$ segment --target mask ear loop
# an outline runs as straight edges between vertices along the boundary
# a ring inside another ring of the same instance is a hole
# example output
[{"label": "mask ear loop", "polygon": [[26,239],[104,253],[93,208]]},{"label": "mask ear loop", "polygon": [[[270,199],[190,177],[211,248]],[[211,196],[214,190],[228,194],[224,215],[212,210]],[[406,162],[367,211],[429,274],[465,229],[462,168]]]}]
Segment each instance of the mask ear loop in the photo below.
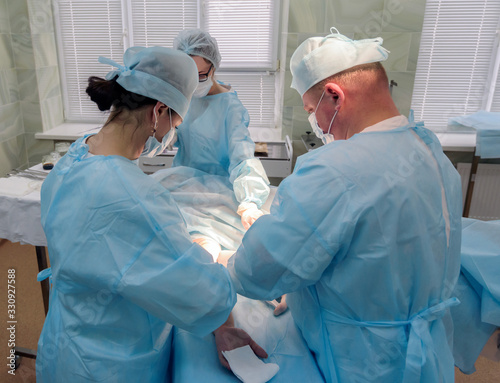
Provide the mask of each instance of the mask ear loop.
[{"label": "mask ear loop", "polygon": [[153,108],[153,112],[155,117],[155,122],[153,128],[153,137],[155,137],[155,134],[157,130],[158,122],[158,116]]},{"label": "mask ear loop", "polygon": [[335,112],[335,113],[330,123],[329,130],[328,128],[328,133],[326,134],[330,134],[330,132],[333,122],[334,121],[336,116],[338,112],[338,108]]},{"label": "mask ear loop", "polygon": [[169,107],[168,106],[169,116],[170,123],[170,127],[171,131],[173,129],[172,122],[171,108]]}]

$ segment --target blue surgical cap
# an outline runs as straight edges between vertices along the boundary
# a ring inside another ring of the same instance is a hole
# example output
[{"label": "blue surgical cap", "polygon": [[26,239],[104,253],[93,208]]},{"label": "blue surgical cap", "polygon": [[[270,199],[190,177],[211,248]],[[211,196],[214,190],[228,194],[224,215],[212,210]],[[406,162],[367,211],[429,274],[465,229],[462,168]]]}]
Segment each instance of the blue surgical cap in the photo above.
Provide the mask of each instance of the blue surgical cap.
[{"label": "blue surgical cap", "polygon": [[187,112],[192,95],[198,84],[198,71],[195,63],[188,55],[173,49],[158,46],[149,48],[141,47],[132,47],[126,50],[123,58],[124,66],[104,57],[99,57],[99,62],[111,65],[119,69],[109,72],[105,78],[109,80],[118,75],[116,82],[129,91],[161,102],[175,111],[184,119]]},{"label": "blue surgical cap", "polygon": [[209,33],[199,29],[193,29],[189,30],[182,30],[174,40],[173,45],[174,49],[180,50],[189,55],[202,57],[210,61],[217,70],[219,68],[221,57],[218,47],[217,41]]},{"label": "blue surgical cap", "polygon": [[353,40],[339,33],[335,28],[331,28],[331,34],[324,37],[313,37],[306,40],[299,46],[291,57],[290,68],[293,77],[291,87],[297,90],[301,96],[314,85],[331,76],[358,65],[384,61],[387,59],[389,51],[381,46],[383,39],[379,37],[374,39]]}]

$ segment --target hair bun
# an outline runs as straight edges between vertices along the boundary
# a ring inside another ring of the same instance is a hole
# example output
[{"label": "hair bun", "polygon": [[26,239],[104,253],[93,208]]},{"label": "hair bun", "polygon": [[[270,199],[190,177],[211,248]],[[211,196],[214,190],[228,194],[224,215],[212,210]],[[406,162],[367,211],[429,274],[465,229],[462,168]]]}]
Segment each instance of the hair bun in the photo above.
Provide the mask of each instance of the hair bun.
[{"label": "hair bun", "polygon": [[91,100],[97,104],[99,110],[104,111],[110,110],[114,102],[119,98],[121,93],[120,90],[121,86],[116,82],[117,76],[115,76],[112,80],[108,80],[95,76],[93,76],[88,79],[88,85],[85,92],[89,95]]}]

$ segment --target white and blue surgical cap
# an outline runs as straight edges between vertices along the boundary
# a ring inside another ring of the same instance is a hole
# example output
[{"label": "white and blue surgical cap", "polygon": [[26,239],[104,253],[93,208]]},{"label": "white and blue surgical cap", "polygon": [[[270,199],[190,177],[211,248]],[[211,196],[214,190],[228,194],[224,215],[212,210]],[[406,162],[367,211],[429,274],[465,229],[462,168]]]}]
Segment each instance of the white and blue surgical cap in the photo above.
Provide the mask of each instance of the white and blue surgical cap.
[{"label": "white and blue surgical cap", "polygon": [[174,40],[173,45],[174,49],[179,50],[191,56],[200,56],[210,61],[214,65],[215,69],[219,68],[221,57],[218,47],[217,41],[209,33],[199,29],[193,29],[189,30],[182,30]]},{"label": "white and blue surgical cap", "polygon": [[384,61],[387,59],[389,51],[381,46],[383,39],[379,37],[373,39],[353,40],[339,33],[336,28],[331,28],[331,33],[325,37],[313,37],[306,40],[299,46],[291,57],[290,68],[293,77],[291,87],[297,90],[301,96],[314,85],[331,76],[358,65]]},{"label": "white and blue surgical cap", "polygon": [[156,46],[147,48],[143,47],[132,47],[126,50],[123,58],[124,66],[104,57],[99,57],[99,62],[111,65],[119,69],[110,72],[105,76],[109,81],[118,75],[116,82],[129,91],[161,102],[175,111],[184,119],[187,112],[192,95],[198,84],[198,72],[195,62],[186,54],[170,48]]}]

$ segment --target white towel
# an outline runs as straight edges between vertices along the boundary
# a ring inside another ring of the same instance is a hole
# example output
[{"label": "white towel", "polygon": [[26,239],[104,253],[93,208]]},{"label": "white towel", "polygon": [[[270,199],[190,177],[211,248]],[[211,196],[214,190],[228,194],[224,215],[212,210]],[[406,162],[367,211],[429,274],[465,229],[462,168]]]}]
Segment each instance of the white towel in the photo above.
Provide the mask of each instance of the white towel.
[{"label": "white towel", "polygon": [[225,357],[229,364],[233,373],[244,383],[263,383],[267,382],[274,377],[279,370],[279,365],[272,363],[265,363],[256,356],[249,345],[229,351],[222,351],[223,356]]},{"label": "white towel", "polygon": [[38,181],[31,179],[20,177],[14,176],[7,178],[0,178],[0,194],[9,196],[18,197],[24,196],[36,190],[40,190],[41,185],[43,181]]}]

